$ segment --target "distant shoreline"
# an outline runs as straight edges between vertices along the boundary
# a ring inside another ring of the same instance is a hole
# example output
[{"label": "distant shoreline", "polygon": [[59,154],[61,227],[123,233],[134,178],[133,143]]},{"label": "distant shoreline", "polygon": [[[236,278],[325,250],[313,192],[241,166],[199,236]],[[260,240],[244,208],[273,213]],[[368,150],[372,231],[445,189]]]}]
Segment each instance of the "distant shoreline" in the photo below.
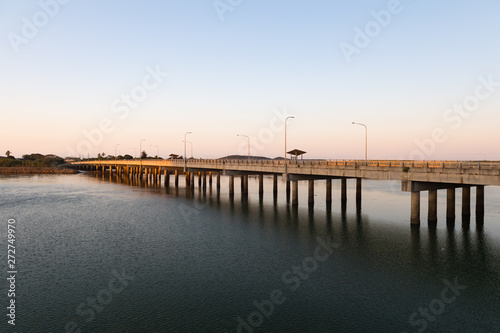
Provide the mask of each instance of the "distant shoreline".
[{"label": "distant shoreline", "polygon": [[77,174],[78,172],[77,170],[65,168],[55,167],[0,167],[0,174]]}]

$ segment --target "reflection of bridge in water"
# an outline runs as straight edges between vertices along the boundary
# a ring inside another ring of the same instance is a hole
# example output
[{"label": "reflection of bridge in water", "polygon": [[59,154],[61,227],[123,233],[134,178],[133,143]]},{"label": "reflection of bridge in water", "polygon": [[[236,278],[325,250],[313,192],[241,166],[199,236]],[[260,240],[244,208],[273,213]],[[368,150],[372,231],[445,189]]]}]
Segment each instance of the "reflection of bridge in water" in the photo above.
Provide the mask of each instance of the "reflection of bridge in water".
[{"label": "reflection of bridge in water", "polygon": [[475,187],[476,201],[476,216],[478,223],[484,219],[484,187],[489,185],[500,186],[500,162],[487,163],[450,161],[387,161],[383,160],[355,161],[315,161],[303,160],[297,161],[251,160],[189,160],[114,160],[78,162],[72,163],[78,168],[84,170],[106,171],[115,172],[118,177],[137,178],[159,183],[163,180],[166,187],[171,186],[170,176],[174,178],[174,186],[179,188],[179,177],[183,177],[187,188],[194,189],[197,176],[199,188],[206,192],[208,179],[208,187],[212,190],[213,178],[216,177],[216,191],[220,192],[220,175],[229,176],[229,196],[234,197],[234,177],[241,177],[241,196],[248,196],[248,175],[256,175],[259,180],[259,195],[262,199],[264,191],[263,175],[271,175],[273,179],[273,195],[276,200],[278,193],[278,177],[281,176],[286,182],[286,201],[294,206],[298,205],[298,181],[308,181],[308,205],[314,205],[315,180],[326,180],[326,205],[331,207],[332,195],[332,180],[340,179],[341,185],[341,200],[344,205],[347,200],[347,179],[356,179],[356,202],[360,205],[362,194],[362,179],[381,180],[402,180],[402,191],[411,192],[411,225],[420,225],[420,191],[428,191],[428,223],[437,223],[437,190],[447,189],[447,204],[446,217],[448,222],[455,222],[456,188],[462,188],[462,219],[466,221],[470,220],[471,210],[471,187]]}]

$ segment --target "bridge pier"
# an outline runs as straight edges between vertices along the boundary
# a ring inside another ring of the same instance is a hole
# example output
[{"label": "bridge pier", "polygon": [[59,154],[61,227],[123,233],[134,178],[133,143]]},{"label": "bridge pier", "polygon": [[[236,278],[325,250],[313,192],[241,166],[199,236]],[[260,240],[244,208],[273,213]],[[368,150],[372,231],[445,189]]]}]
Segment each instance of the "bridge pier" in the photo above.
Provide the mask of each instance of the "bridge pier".
[{"label": "bridge pier", "polygon": [[293,206],[297,206],[298,204],[298,182],[299,181],[296,180],[292,181],[292,204]]},{"label": "bridge pier", "polygon": [[190,185],[190,189],[194,189],[195,185],[195,172],[189,172],[189,179]]},{"label": "bridge pier", "polygon": [[326,201],[327,203],[331,203],[332,201],[332,181],[331,179],[327,179],[326,182]]},{"label": "bridge pier", "polygon": [[286,202],[289,203],[290,203],[290,182],[287,178],[286,183]]},{"label": "bridge pier", "polygon": [[341,200],[343,203],[347,202],[347,180],[346,178],[342,178],[341,181]]},{"label": "bridge pier", "polygon": [[361,202],[362,196],[362,179],[360,178],[356,178],[356,202],[359,203]]},{"label": "bridge pier", "polygon": [[234,198],[234,175],[229,175],[229,194],[230,198]]},{"label": "bridge pier", "polygon": [[411,192],[411,224],[414,225],[420,225],[420,191],[413,191],[415,192]]},{"label": "bridge pier", "polygon": [[170,181],[169,176],[169,172],[168,170],[164,170],[164,185],[167,187],[169,187],[169,183]]},{"label": "bridge pier", "polygon": [[484,209],[484,186],[477,186],[476,189],[476,218],[480,218],[484,217],[485,210]]},{"label": "bridge pier", "polygon": [[263,183],[264,176],[261,174],[258,175],[259,189],[259,198],[261,199],[263,198],[264,190],[264,181]]},{"label": "bridge pier", "polygon": [[314,180],[309,180],[308,183],[308,202],[309,206],[313,206],[314,204]]},{"label": "bridge pier", "polygon": [[217,176],[216,183],[217,192],[219,195],[220,191],[220,172],[217,172]]},{"label": "bridge pier", "polygon": [[206,172],[203,172],[203,177],[202,181],[203,185],[203,193],[206,193],[207,183],[207,177]]},{"label": "bridge pier", "polygon": [[276,200],[278,195],[278,176],[277,174],[273,174],[273,196],[274,200]]},{"label": "bridge pier", "polygon": [[209,188],[211,192],[212,190],[212,182],[213,182],[212,178],[213,174],[212,176],[212,171],[210,171],[208,175],[209,184]]},{"label": "bridge pier", "polygon": [[456,193],[455,188],[449,188],[451,189],[447,189],[447,205],[446,218],[448,223],[454,222],[456,217],[455,215],[456,197]]},{"label": "bridge pier", "polygon": [[431,223],[436,223],[437,221],[437,190],[429,190],[428,193],[428,222]]},{"label": "bridge pier", "polygon": [[470,193],[471,195],[470,187],[463,187],[462,190],[462,217],[468,219],[466,218],[470,218]]},{"label": "bridge pier", "polygon": [[179,177],[178,170],[174,170],[174,184],[175,188],[178,188],[179,182]]},{"label": "bridge pier", "polygon": [[198,172],[198,187],[201,188],[202,186],[202,172]]}]

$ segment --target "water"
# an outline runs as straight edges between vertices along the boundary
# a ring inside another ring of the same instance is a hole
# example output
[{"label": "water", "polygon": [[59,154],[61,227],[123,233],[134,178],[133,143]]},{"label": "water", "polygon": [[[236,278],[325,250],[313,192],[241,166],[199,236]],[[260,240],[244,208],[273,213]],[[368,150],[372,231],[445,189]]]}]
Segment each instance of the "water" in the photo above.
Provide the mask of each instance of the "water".
[{"label": "water", "polygon": [[[473,216],[470,225],[462,225],[459,213],[454,229],[445,224],[444,193],[439,192],[438,225],[434,229],[423,222],[419,229],[409,227],[410,194],[401,192],[399,182],[364,181],[362,210],[356,209],[354,187],[350,182],[347,208],[341,211],[339,183],[334,182],[334,202],[330,213],[324,202],[324,184],[316,182],[316,202],[314,210],[307,209],[307,183],[299,185],[299,208],[286,205],[282,182],[277,202],[272,200],[272,179],[265,179],[265,199],[259,200],[256,179],[250,179],[250,194],[247,200],[239,195],[239,183],[235,182],[235,199],[229,200],[227,179],[222,177],[221,196],[207,190],[206,196],[196,188],[191,195],[182,188],[123,183],[111,177],[81,175],[0,176],[1,246],[6,251],[8,218],[16,219],[16,327],[7,326],[7,282],[2,287],[0,302],[4,312],[0,332],[94,332],[419,332],[500,332],[500,189],[486,187],[484,227],[477,227]],[[422,216],[425,221],[425,198],[423,194]]]}]

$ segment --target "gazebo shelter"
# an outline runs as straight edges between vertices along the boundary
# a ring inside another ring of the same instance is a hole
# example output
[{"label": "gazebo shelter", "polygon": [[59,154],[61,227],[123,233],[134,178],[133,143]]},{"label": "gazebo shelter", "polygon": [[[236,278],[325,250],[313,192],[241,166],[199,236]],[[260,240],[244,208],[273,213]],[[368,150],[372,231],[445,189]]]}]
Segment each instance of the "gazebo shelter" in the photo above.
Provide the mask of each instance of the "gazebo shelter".
[{"label": "gazebo shelter", "polygon": [[286,153],[289,154],[290,154],[290,159],[298,159],[299,155],[303,160],[303,154],[307,153],[306,152],[298,149],[294,149]]},{"label": "gazebo shelter", "polygon": [[170,159],[176,159],[180,156],[176,154],[175,154],[171,154],[169,155]]}]

